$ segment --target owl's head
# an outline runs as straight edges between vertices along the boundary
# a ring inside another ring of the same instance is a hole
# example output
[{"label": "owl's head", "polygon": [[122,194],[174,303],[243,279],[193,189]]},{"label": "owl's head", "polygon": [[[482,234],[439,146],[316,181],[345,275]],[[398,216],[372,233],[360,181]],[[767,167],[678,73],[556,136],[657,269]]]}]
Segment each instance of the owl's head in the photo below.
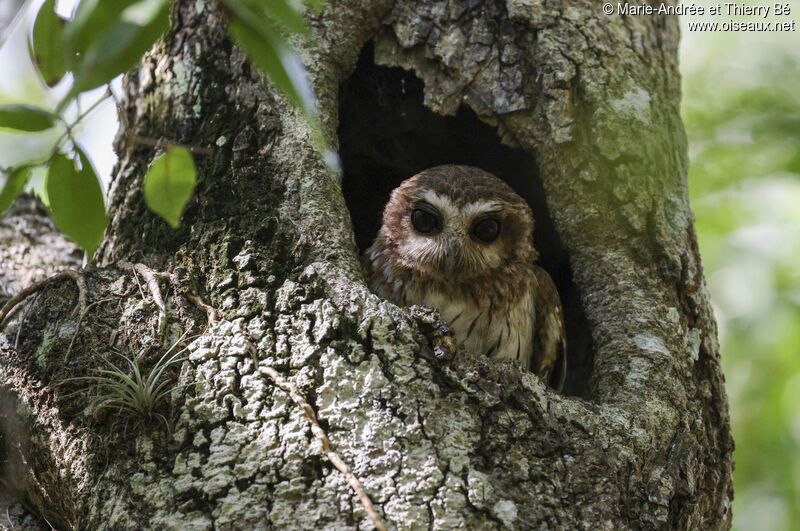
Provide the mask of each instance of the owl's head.
[{"label": "owl's head", "polygon": [[381,237],[388,238],[393,249],[404,266],[425,275],[453,280],[464,280],[524,261],[530,264],[537,258],[532,239],[534,223],[532,212],[524,200],[502,181],[490,173],[472,166],[444,165],[428,169],[406,180],[394,190],[384,211]]}]

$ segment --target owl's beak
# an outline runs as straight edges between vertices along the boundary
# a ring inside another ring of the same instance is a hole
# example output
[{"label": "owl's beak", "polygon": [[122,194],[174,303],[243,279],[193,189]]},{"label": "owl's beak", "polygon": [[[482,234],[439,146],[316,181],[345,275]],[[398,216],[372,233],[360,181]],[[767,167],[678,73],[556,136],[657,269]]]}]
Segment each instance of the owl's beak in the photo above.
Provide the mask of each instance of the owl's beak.
[{"label": "owl's beak", "polygon": [[459,272],[461,264],[461,257],[460,255],[461,251],[456,241],[449,240],[446,245],[446,249],[444,254],[444,258],[441,264],[441,268],[443,273],[448,276],[454,275],[455,273]]},{"label": "owl's beak", "polygon": [[449,253],[448,253],[442,265],[443,273],[448,276],[453,275],[456,271],[457,266],[457,262],[456,257]]}]

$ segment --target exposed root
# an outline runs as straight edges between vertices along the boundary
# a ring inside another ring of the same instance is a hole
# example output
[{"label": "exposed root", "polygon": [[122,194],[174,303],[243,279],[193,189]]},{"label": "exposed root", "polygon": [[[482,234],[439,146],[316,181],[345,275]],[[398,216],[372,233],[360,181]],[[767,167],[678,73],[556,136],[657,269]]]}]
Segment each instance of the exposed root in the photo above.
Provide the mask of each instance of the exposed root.
[{"label": "exposed root", "polygon": [[173,286],[188,300],[199,309],[203,310],[206,313],[208,324],[212,325],[218,322],[221,318],[221,312],[215,308],[207,304],[197,295],[181,287],[173,276]]},{"label": "exposed root", "polygon": [[134,273],[139,273],[144,278],[149,291],[159,311],[157,330],[159,341],[163,341],[167,323],[167,315],[166,306],[163,299],[158,281],[159,275],[153,270],[141,263],[137,263],[132,266]]},{"label": "exposed root", "polygon": [[220,320],[222,315],[220,311],[204,302],[201,297],[183,287],[177,277],[169,272],[156,271],[140,263],[132,264],[121,262],[120,266],[127,267],[131,267],[134,273],[134,278],[138,281],[137,272],[143,276],[159,310],[159,335],[164,331],[162,327],[166,327],[166,310],[158,283],[159,280],[164,280],[168,282],[172,288],[200,310],[206,313],[208,324],[212,325],[216,323]]},{"label": "exposed root", "polygon": [[172,288],[196,307],[206,313],[207,321],[209,325],[213,325],[221,319],[222,315],[220,311],[203,301],[201,297],[195,294],[189,290],[183,287],[177,277],[171,273],[167,272],[158,272],[157,275],[161,278],[169,282]]},{"label": "exposed root", "polygon": [[19,304],[31,295],[37,292],[50,283],[67,278],[72,279],[76,284],[78,288],[78,309],[84,312],[87,306],[87,290],[85,280],[77,271],[71,270],[65,270],[25,288],[7,302],[0,310],[0,326],[13,309]]},{"label": "exposed root", "polygon": [[301,408],[310,424],[313,433],[320,442],[325,455],[334,466],[344,477],[357,496],[376,529],[383,531],[387,529],[373,505],[371,500],[359,480],[352,472],[348,466],[331,447],[330,441],[326,433],[319,423],[313,409],[301,394],[295,384],[285,379],[272,367],[263,366],[258,369],[260,373],[271,379],[276,386],[288,394],[296,405]]}]

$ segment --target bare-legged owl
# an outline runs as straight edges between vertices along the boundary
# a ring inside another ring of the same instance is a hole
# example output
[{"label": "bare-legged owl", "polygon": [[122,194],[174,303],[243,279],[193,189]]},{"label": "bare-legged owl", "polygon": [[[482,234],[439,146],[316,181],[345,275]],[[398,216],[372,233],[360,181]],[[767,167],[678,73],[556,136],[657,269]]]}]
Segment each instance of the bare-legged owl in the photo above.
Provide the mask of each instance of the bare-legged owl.
[{"label": "bare-legged owl", "polygon": [[502,181],[488,172],[469,166],[445,165],[428,169],[406,180],[393,191],[383,213],[383,222],[376,239],[362,257],[370,288],[376,294],[401,306],[422,305],[436,309],[454,332],[457,340],[470,353],[490,358],[515,360],[558,389],[562,389],[566,371],[566,343],[562,308],[555,285],[546,271],[535,264],[538,254],[533,244],[534,215],[526,202]]}]

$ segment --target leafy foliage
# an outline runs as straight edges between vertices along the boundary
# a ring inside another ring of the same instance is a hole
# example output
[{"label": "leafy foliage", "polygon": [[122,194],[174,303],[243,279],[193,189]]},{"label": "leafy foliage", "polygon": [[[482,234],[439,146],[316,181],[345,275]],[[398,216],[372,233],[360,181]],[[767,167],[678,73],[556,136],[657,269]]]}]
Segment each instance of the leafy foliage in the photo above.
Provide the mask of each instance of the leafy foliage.
[{"label": "leafy foliage", "polygon": [[[91,255],[101,242],[106,222],[104,198],[97,176],[88,158],[76,144],[77,161],[70,159],[62,153],[56,153],[52,158],[46,180],[46,187],[51,217],[56,227],[83,248]],[[80,162],[80,168],[76,168],[75,162]]]},{"label": "leafy foliage", "polygon": [[230,34],[236,43],[245,51],[252,62],[265,73],[280,91],[302,112],[310,126],[317,145],[322,149],[326,148],[320,125],[317,119],[315,97],[305,70],[297,54],[292,51],[283,34],[287,32],[296,37],[307,38],[311,35],[305,20],[290,3],[282,0],[266,2],[258,0],[220,0],[228,17]]},{"label": "leafy foliage", "polygon": [[28,183],[31,173],[30,168],[26,167],[20,167],[12,170],[7,174],[0,174],[0,209],[0,214],[3,214],[11,205],[15,199]]},{"label": "leafy foliage", "polygon": [[64,34],[68,63],[76,78],[71,92],[75,94],[103,85],[135,66],[143,55],[168,27],[169,0],[127,0],[111,2],[100,0],[83,0],[79,5],[75,18],[68,24]]},{"label": "leafy foliage", "polygon": [[[292,102],[303,110],[309,110],[313,103],[300,86],[305,82],[299,77],[302,71],[296,68],[296,56],[290,53],[275,24],[268,16],[263,6],[269,5],[253,1],[221,0],[227,9],[231,34],[236,42],[247,52],[251,60],[261,69],[272,73],[272,79],[278,88],[283,91]],[[307,29],[302,18],[298,21],[288,17],[293,31],[305,34]]]},{"label": "leafy foliage", "polygon": [[180,219],[186,205],[193,193],[196,183],[196,169],[191,155],[187,149],[177,146],[173,146],[157,158],[146,174],[144,181],[144,195],[146,203],[151,210],[159,215],[176,230],[180,225]]},{"label": "leafy foliage", "polygon": [[[53,112],[28,104],[0,105],[0,127],[23,132],[41,132],[63,127],[64,133],[48,153],[35,162],[30,162],[19,168],[5,167],[1,162],[0,214],[6,209],[27,184],[32,166],[43,166],[47,171],[46,187],[51,215],[57,227],[91,255],[98,246],[106,224],[102,191],[89,159],[75,142],[73,129],[99,101],[70,124],[62,113],[88,91],[107,84],[133,67],[169,27],[170,0],[80,0],[72,18],[64,21],[55,11],[57,0],[46,0],[38,12],[29,42],[30,55],[44,83],[52,88],[71,72],[72,86]],[[326,148],[316,112],[315,98],[304,66],[289,44],[291,38],[307,39],[311,36],[302,11],[302,3],[291,0],[221,0],[232,38],[306,119],[320,148]],[[155,160],[145,179],[144,194],[148,206],[174,228],[179,227],[180,217],[196,185],[196,168],[189,149],[178,145],[174,139],[159,139],[153,144],[173,146]],[[321,7],[321,0],[309,0],[309,5],[316,9]],[[73,161],[64,154],[72,152],[78,155]]]},{"label": "leafy foliage", "polygon": [[63,50],[63,31],[66,21],[57,15],[55,8],[55,0],[47,0],[40,9],[34,25],[31,46],[34,60],[43,79],[47,86],[51,87],[55,85],[62,79],[66,72],[66,59]]},{"label": "leafy foliage", "polygon": [[29,132],[35,132],[47,130],[55,125],[55,116],[49,112],[32,105],[22,104],[12,104],[10,105],[0,105],[0,127]]}]

